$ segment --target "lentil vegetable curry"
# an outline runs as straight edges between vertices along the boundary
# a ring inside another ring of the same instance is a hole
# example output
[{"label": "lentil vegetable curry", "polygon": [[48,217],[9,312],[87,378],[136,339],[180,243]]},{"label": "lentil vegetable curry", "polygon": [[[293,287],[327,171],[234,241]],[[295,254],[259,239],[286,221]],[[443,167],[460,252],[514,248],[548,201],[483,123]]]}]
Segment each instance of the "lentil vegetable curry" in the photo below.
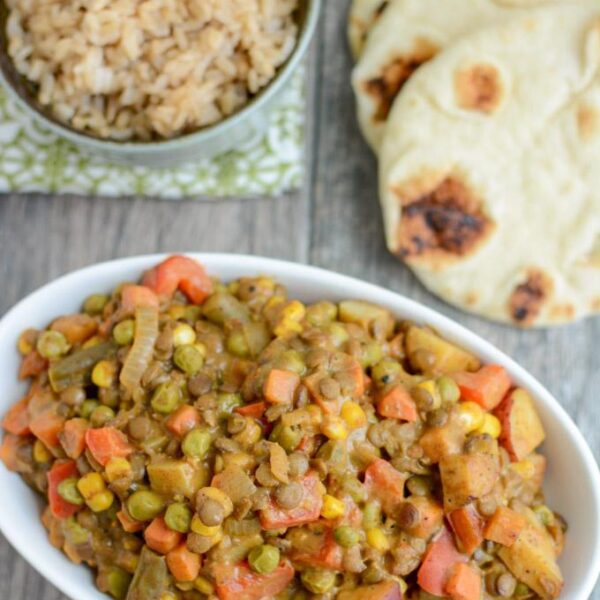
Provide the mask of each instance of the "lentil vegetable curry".
[{"label": "lentil vegetable curry", "polygon": [[287,297],[285,289],[268,277],[244,278],[225,284],[209,278],[201,265],[186,257],[174,255],[144,274],[140,285],[123,284],[110,294],[94,294],[85,300],[81,313],[58,318],[44,331],[26,330],[17,343],[23,358],[19,377],[32,381],[28,393],[5,414],[1,459],[48,500],[42,518],[52,543],[76,563],[85,562],[96,570],[99,589],[120,600],[232,600],[287,599],[392,600],[448,597],[453,600],[556,598],[563,584],[556,560],[562,549],[565,523],[544,504],[541,489],[546,459],[535,451],[545,434],[528,392],[515,387],[502,366],[486,365],[425,327],[395,319],[386,309],[359,300],[308,304]]}]

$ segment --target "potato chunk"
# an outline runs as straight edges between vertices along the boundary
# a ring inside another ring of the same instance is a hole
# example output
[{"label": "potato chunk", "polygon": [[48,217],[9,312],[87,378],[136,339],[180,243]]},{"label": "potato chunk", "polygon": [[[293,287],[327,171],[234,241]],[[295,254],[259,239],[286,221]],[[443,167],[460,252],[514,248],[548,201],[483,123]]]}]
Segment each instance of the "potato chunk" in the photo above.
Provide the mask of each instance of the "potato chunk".
[{"label": "potato chunk", "polygon": [[554,556],[554,549],[543,531],[528,523],[512,546],[499,548],[498,555],[517,579],[521,580],[545,600],[551,600],[558,597],[563,586],[563,578]]},{"label": "potato chunk", "polygon": [[444,495],[444,505],[447,512],[465,506],[474,500],[491,492],[499,476],[499,466],[497,458],[488,454],[460,454],[443,457],[439,463]]},{"label": "potato chunk", "polygon": [[188,498],[192,498],[199,489],[208,483],[207,474],[204,467],[195,465],[193,466],[187,462],[182,460],[167,459],[158,461],[152,464],[148,465],[147,470],[152,489],[161,494],[176,495],[182,495]]},{"label": "potato chunk", "polygon": [[499,439],[500,443],[509,453],[511,460],[516,461],[523,460],[541,444],[545,437],[545,432],[530,395],[523,389],[518,388],[511,392],[495,411],[496,416],[500,421],[502,428],[502,432]]},{"label": "potato chunk", "polygon": [[442,373],[451,373],[461,371],[475,371],[479,369],[481,363],[478,358],[466,351],[440,337],[428,329],[411,325],[406,335],[406,345],[409,356],[420,350],[425,350],[431,353],[435,360],[431,371]]}]

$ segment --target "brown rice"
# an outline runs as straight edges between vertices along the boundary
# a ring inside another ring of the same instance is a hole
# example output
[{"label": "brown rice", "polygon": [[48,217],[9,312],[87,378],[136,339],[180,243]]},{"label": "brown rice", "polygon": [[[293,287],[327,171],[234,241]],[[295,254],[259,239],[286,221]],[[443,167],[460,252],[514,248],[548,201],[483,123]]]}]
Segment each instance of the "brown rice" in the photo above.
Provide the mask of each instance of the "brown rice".
[{"label": "brown rice", "polygon": [[18,71],[37,86],[39,103],[50,108],[56,117],[76,129],[114,140],[166,138],[213,124],[236,112],[273,79],[279,66],[286,61],[295,46],[297,31],[294,15],[300,0],[6,0],[10,11],[7,23],[8,51]]}]

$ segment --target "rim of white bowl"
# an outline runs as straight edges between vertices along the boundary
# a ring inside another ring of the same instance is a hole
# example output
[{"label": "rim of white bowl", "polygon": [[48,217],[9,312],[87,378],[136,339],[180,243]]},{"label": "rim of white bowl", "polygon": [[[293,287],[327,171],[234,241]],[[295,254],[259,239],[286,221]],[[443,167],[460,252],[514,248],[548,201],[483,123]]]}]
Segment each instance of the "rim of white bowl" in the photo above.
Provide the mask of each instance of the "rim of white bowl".
[{"label": "rim of white bowl", "polygon": [[[392,312],[406,312],[409,319],[430,325],[450,340],[460,344],[486,361],[500,363],[508,369],[513,379],[533,393],[536,401],[541,403],[561,425],[574,444],[590,477],[594,503],[597,508],[595,528],[596,532],[596,541],[592,556],[585,557],[589,565],[584,580],[579,582],[577,600],[588,600],[600,573],[600,525],[597,517],[600,512],[600,470],[586,441],[569,415],[558,401],[537,379],[502,351],[472,331],[438,312],[403,295],[365,281],[321,268],[288,261],[251,255],[222,253],[199,253],[186,251],[132,256],[93,264],[67,273],[33,291],[7,311],[0,320],[0,339],[2,339],[11,317],[33,305],[52,288],[59,287],[72,280],[91,275],[108,276],[116,269],[140,272],[173,254],[183,254],[205,263],[209,273],[219,276],[220,270],[240,270],[240,275],[249,271],[257,274],[276,273],[278,277],[286,277],[293,280],[348,291],[348,297],[359,297],[361,293],[376,295],[380,304],[397,306]],[[43,564],[36,563],[36,552],[20,539],[18,523],[9,523],[4,520],[0,510],[0,529],[14,549],[37,571],[62,592],[76,598],[80,589]]]}]

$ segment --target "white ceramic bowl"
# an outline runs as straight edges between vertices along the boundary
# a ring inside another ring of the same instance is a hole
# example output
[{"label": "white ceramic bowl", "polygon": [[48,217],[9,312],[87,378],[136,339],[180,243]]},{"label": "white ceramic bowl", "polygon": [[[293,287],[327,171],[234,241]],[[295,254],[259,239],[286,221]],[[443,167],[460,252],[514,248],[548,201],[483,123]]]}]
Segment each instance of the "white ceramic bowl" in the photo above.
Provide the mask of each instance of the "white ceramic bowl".
[{"label": "white ceramic bowl", "polygon": [[[518,385],[525,387],[533,394],[547,434],[543,450],[549,460],[545,488],[549,504],[567,519],[569,527],[565,549],[560,561],[566,583],[560,600],[588,600],[600,570],[600,475],[591,451],[568,415],[546,389],[522,368],[486,341],[445,317],[411,300],[376,286],[330,272],[297,264],[249,256],[214,254],[191,254],[208,268],[209,272],[226,280],[247,275],[270,274],[287,286],[291,295],[310,301],[327,298],[334,300],[349,298],[363,299],[386,306],[398,316],[433,326],[446,337],[475,353],[485,361],[504,365]],[[17,304],[0,322],[0,415],[25,392],[26,384],[17,381],[16,375],[20,359],[15,347],[18,334],[27,327],[45,327],[54,317],[80,309],[83,298],[92,293],[106,291],[123,281],[138,279],[142,271],[163,259],[163,254],[123,259],[96,265],[69,274],[43,287]],[[82,566],[75,566],[48,543],[46,533],[38,518],[41,502],[19,477],[0,466],[0,529],[15,548],[30,564],[64,593],[78,600],[107,600],[105,596],[95,589],[89,570]]]}]

